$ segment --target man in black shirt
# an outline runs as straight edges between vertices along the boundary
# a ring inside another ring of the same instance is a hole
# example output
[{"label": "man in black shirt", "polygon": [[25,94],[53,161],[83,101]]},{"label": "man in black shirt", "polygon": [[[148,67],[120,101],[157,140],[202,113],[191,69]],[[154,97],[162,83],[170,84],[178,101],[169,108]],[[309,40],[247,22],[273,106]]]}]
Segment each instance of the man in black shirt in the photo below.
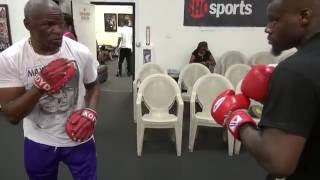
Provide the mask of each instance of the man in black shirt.
[{"label": "man in black shirt", "polygon": [[229,117],[234,116],[225,121],[226,125],[233,134],[238,137],[261,166],[269,172],[268,179],[273,179],[285,176],[287,180],[303,180],[320,179],[320,175],[318,172],[320,169],[320,0],[271,0],[267,8],[267,12],[269,21],[265,29],[269,42],[272,46],[272,51],[275,55],[279,55],[282,51],[295,47],[298,49],[297,53],[282,62],[276,67],[271,76],[268,87],[268,95],[264,101],[264,107],[260,123],[257,128],[252,122],[252,118],[245,114],[243,110],[233,112]]}]

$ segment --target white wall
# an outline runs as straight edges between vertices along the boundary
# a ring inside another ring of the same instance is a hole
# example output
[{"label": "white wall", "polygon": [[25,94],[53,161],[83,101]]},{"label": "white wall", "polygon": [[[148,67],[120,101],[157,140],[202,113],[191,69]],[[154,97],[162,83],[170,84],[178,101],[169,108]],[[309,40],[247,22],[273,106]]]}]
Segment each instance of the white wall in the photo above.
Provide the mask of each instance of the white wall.
[{"label": "white wall", "polygon": [[[270,49],[266,39],[266,35],[264,32],[264,28],[239,28],[205,27],[189,27],[183,26],[184,4],[184,0],[144,0],[137,3],[137,8],[139,16],[135,18],[139,23],[139,27],[137,28],[140,38],[135,40],[143,45],[145,44],[145,26],[151,26],[151,42],[154,49],[156,61],[165,68],[174,68],[179,69],[188,63],[191,53],[196,47],[198,42],[204,40],[208,42],[211,51],[215,57],[219,57],[225,52],[229,50],[238,50],[248,56],[249,56],[259,51],[265,51]],[[142,65],[142,48],[136,48],[136,70]]]},{"label": "white wall", "polygon": [[[125,14],[132,14],[133,12],[133,10],[131,6],[127,6],[109,5],[97,5],[95,6],[95,10],[96,38],[99,44],[106,44],[116,46],[118,41],[119,33],[117,32],[105,32],[104,15],[104,13],[113,13],[120,14],[118,13]],[[119,31],[119,27],[118,26],[117,31]]]}]

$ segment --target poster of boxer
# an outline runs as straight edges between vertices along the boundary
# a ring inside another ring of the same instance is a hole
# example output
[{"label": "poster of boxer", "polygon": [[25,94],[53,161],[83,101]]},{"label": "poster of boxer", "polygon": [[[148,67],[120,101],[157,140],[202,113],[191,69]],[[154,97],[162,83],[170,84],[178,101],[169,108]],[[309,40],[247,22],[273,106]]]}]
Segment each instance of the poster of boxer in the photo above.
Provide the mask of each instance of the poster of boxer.
[{"label": "poster of boxer", "polygon": [[117,32],[117,15],[113,13],[106,13],[104,14],[105,28],[105,32]]},{"label": "poster of boxer", "polygon": [[4,4],[0,4],[0,52],[1,52],[10,46],[12,43],[10,31],[9,17],[8,10],[8,6]]}]

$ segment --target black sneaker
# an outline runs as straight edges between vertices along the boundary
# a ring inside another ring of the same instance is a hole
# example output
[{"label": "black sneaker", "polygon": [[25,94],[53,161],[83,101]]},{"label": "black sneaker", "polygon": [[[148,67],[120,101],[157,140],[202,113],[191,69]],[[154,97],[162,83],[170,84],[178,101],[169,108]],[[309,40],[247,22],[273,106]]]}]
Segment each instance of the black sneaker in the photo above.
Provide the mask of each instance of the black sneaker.
[{"label": "black sneaker", "polygon": [[121,77],[122,76],[119,72],[118,74],[117,72],[116,77]]}]

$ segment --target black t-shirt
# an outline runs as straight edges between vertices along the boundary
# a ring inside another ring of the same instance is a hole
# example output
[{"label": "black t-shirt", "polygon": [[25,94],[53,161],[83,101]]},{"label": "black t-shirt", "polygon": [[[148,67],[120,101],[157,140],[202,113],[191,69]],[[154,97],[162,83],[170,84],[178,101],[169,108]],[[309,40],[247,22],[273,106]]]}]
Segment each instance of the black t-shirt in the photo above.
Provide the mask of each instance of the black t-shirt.
[{"label": "black t-shirt", "polygon": [[300,158],[297,168],[293,174],[285,179],[287,180],[320,179],[320,175],[318,171],[320,171],[320,34],[317,34],[311,39],[295,54],[279,64],[274,71],[270,79],[269,90],[269,95],[264,105],[262,116],[259,126],[262,128],[271,127],[281,129],[289,133],[293,133],[302,136],[306,138],[306,144]]},{"label": "black t-shirt", "polygon": [[203,56],[201,56],[198,54],[198,50],[194,50],[192,54],[193,55],[195,56],[194,62],[199,63],[208,61],[211,55],[211,53],[208,49]]}]

